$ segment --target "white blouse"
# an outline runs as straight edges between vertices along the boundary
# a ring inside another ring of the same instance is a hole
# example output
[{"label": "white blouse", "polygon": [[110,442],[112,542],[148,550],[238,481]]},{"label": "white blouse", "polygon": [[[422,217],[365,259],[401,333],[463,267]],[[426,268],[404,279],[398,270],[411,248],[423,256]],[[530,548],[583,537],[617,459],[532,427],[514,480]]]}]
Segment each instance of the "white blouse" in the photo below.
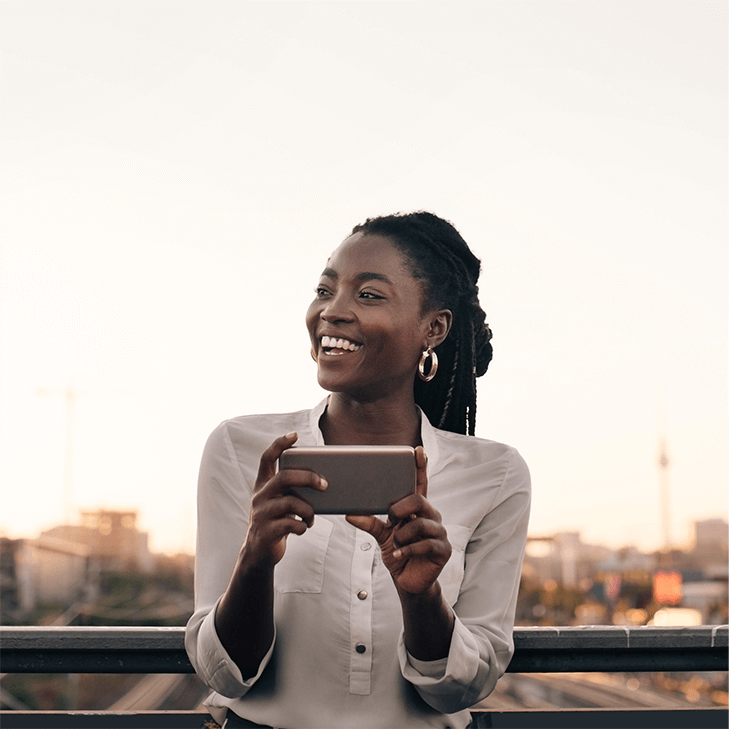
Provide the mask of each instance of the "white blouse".
[{"label": "white blouse", "polygon": [[415,660],[404,647],[400,601],[373,537],[347,523],[343,516],[317,515],[313,526],[301,536],[289,535],[285,555],[274,571],[275,638],[255,677],[245,681],[219,640],[214,621],[217,603],[226,589],[247,532],[250,502],[261,454],[275,438],[294,430],[299,434],[297,445],[325,445],[318,422],[326,406],[326,399],[314,409],[285,414],[241,416],[224,422],[211,434],[204,451],[199,475],[195,610],[186,627],[186,650],[200,678],[214,690],[205,705],[219,722],[228,708],[251,721],[285,729],[405,729],[423,727],[462,729],[470,722],[469,708],[490,694],[513,654],[512,630],[530,507],[530,481],[527,466],[515,449],[495,442],[435,429],[422,414],[421,437],[428,459],[428,498],[441,514],[453,551],[439,578],[444,597],[455,613],[455,624],[448,657],[431,663]]}]

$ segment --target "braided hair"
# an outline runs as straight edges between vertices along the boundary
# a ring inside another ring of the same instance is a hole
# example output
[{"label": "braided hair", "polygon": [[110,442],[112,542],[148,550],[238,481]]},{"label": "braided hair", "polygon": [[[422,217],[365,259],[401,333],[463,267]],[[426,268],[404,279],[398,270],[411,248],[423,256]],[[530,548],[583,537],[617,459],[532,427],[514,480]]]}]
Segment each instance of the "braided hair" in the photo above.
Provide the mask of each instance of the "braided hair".
[{"label": "braided hair", "polygon": [[436,427],[453,432],[474,435],[476,411],[476,378],[485,373],[492,358],[491,331],[485,320],[486,316],[478,301],[478,279],[480,271],[480,262],[451,223],[429,212],[419,212],[370,218],[351,232],[385,236],[403,253],[413,276],[422,282],[425,294],[422,306],[423,313],[429,309],[450,309],[453,315],[451,330],[446,338],[435,350],[439,359],[439,369],[433,380],[427,383],[416,377],[414,388],[415,400]]}]

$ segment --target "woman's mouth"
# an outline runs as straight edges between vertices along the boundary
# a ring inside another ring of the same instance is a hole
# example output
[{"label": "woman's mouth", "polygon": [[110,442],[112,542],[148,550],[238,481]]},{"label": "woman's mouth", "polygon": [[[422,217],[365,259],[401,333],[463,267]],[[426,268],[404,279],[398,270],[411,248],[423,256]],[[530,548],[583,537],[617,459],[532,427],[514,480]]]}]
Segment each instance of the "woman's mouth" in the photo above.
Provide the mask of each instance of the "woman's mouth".
[{"label": "woman's mouth", "polygon": [[362,348],[362,344],[343,338],[337,338],[325,335],[320,338],[322,352],[327,355],[332,356],[342,355],[348,352],[353,352]]}]

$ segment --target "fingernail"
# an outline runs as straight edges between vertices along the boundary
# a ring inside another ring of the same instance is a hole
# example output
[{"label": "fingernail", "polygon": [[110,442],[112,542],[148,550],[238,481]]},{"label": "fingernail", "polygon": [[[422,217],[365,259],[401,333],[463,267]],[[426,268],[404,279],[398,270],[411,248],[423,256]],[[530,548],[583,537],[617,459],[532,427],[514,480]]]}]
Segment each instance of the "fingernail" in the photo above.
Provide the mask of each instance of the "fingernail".
[{"label": "fingernail", "polygon": [[402,552],[401,549],[396,549],[393,553],[393,557],[396,559],[398,559],[402,556]]},{"label": "fingernail", "polygon": [[322,490],[326,490],[328,487],[328,483],[324,478],[320,478],[320,482],[319,487]]},{"label": "fingernail", "polygon": [[293,431],[288,433],[284,436],[286,439],[293,439],[297,437],[297,432]]}]

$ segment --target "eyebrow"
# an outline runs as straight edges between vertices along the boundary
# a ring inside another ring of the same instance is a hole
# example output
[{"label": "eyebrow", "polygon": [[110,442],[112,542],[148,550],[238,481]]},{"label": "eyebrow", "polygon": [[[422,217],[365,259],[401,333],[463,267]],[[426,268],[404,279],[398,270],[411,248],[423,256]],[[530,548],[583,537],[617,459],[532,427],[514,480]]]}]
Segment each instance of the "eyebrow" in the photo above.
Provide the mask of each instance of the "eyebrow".
[{"label": "eyebrow", "polygon": [[[378,280],[392,285],[392,281],[384,274],[373,272],[361,272],[354,277],[358,281]],[[338,279],[338,274],[333,268],[325,268],[321,275],[334,279]]]}]

